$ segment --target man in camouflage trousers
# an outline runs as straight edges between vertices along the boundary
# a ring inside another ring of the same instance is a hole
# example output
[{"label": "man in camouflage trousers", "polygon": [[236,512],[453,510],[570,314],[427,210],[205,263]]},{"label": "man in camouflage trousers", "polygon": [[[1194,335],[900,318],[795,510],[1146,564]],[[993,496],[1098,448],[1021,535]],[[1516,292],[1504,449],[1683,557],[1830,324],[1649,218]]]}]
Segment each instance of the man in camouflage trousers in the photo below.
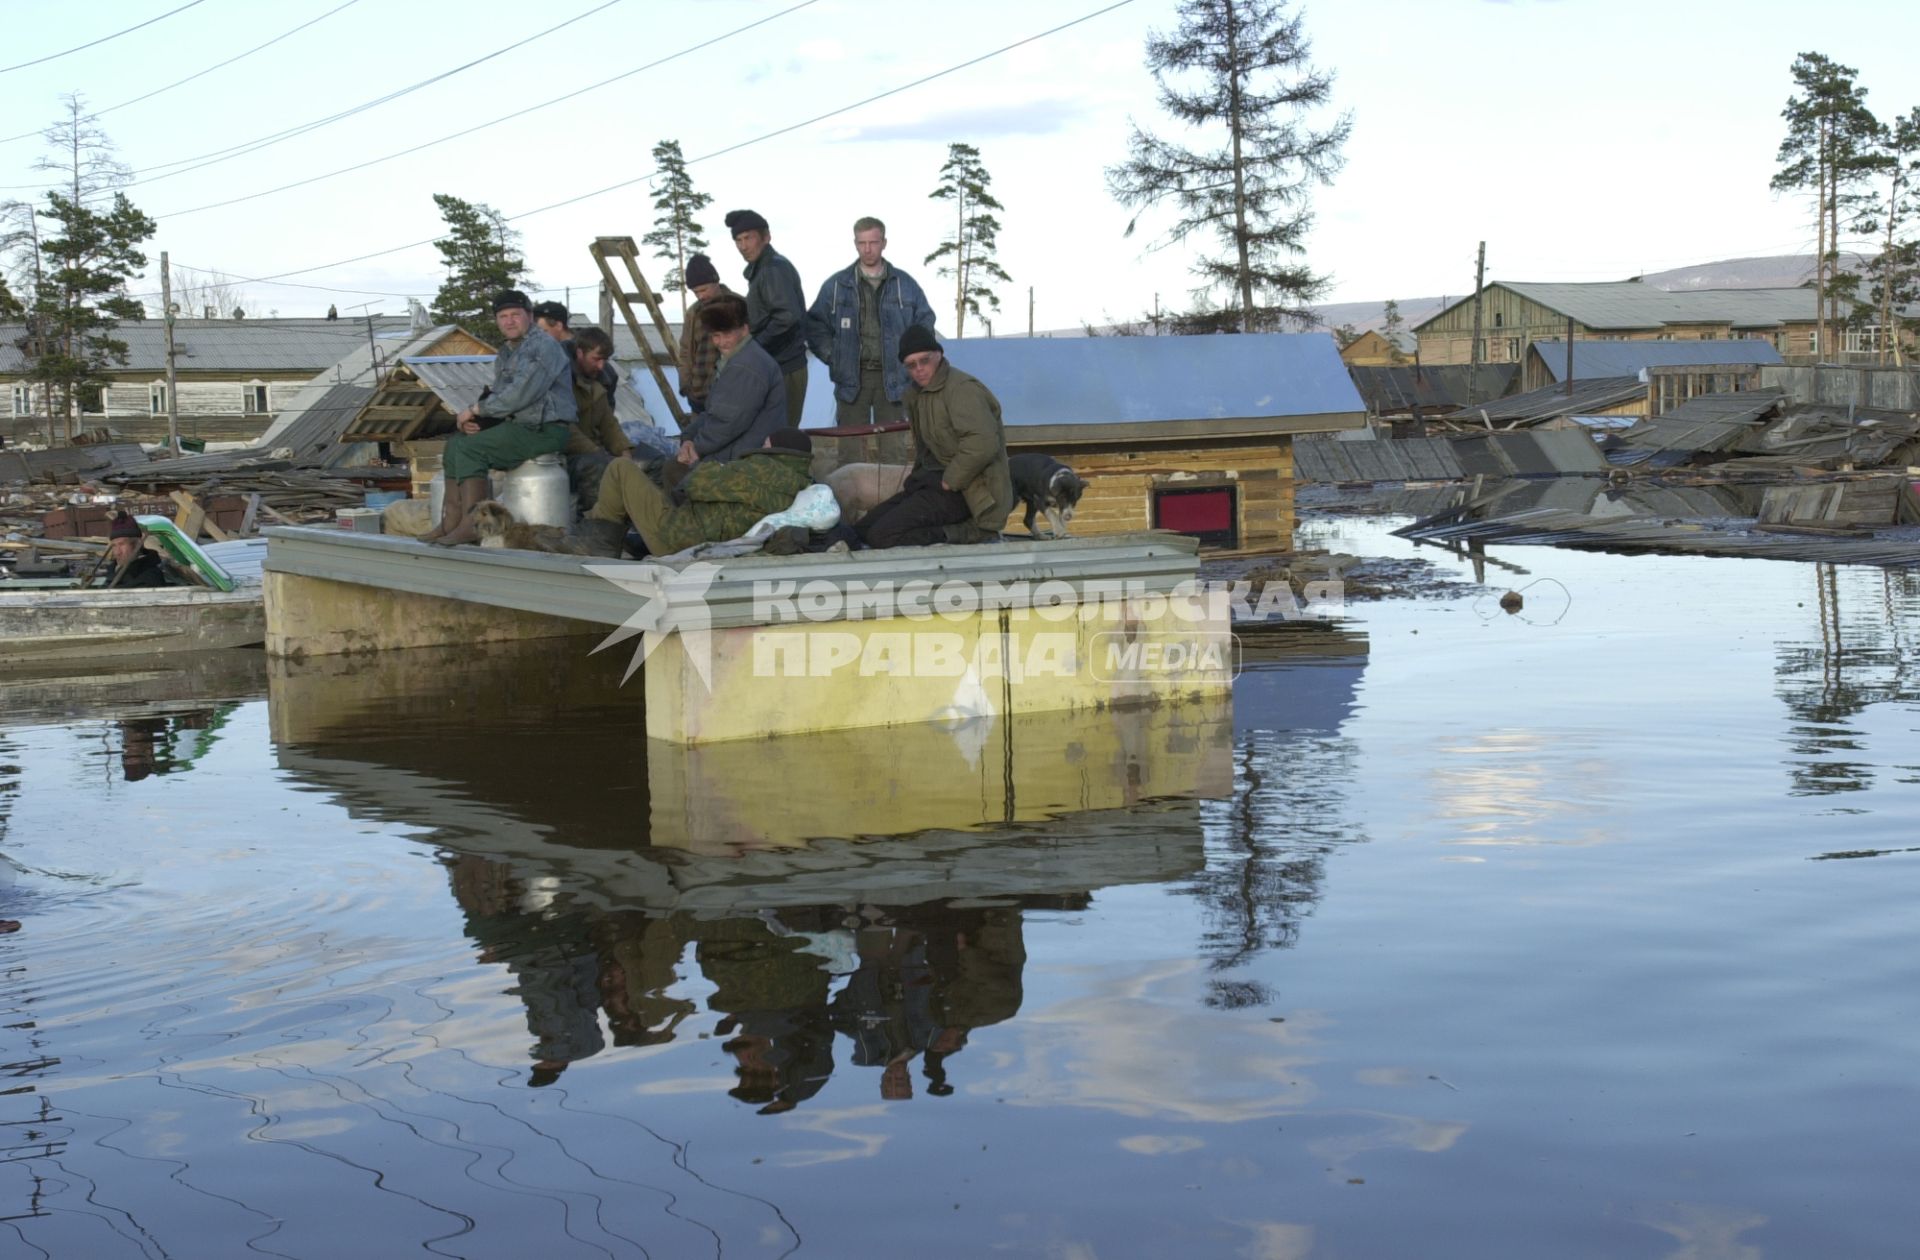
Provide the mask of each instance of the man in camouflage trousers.
[{"label": "man in camouflage trousers", "polygon": [[639,532],[650,554],[663,557],[703,542],[737,539],[763,517],[786,509],[810,483],[811,439],[803,430],[785,427],[772,433],[761,447],[728,461],[699,460],[671,492],[660,489],[633,460],[614,460],[605,474],[596,505],[557,546],[564,553],[618,558],[629,521]]}]

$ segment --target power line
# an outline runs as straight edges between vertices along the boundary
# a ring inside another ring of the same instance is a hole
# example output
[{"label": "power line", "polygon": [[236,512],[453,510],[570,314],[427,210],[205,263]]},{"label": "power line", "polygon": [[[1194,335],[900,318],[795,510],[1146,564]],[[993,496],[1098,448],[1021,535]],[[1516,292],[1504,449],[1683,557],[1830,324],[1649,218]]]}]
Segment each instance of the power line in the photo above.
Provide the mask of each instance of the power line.
[{"label": "power line", "polygon": [[[925,84],[1078,25],[1130,4],[1134,0],[1119,0],[1080,17],[920,78],[853,103],[700,156],[688,161],[704,161],[727,154],[836,116]],[[435,236],[347,258],[250,279],[252,283],[273,283],[292,276],[305,275],[384,257],[435,243],[441,237]],[[652,177],[657,170],[640,177],[514,215],[503,216],[504,221],[513,222],[610,192]],[[354,292],[375,292],[371,290],[350,290]]]},{"label": "power line", "polygon": [[791,7],[591,85],[500,117],[393,153],[273,188],[179,211],[156,214],[156,219],[169,219],[233,205],[309,185],[417,153],[553,106],[628,78],[739,35],[814,4],[819,0],[804,0]]},{"label": "power line", "polygon": [[146,21],[69,49],[0,69],[1,74],[45,63],[107,42],[146,27],[198,5],[205,0],[189,0],[189,2]]},{"label": "power line", "polygon": [[458,75],[561,30],[618,4],[622,0],[605,0],[594,7],[553,26],[423,80],[331,115],[231,146],[192,157],[159,163],[135,172],[136,176],[164,170],[147,178],[136,178],[120,188],[145,185],[252,153],[343,120]]},{"label": "power line", "polygon": [[[90,117],[96,118],[147,100],[230,65],[265,49],[359,2],[359,0],[347,0],[336,7],[265,42],[187,77],[120,103],[92,112]],[[44,135],[42,129],[0,139],[0,145]]]}]

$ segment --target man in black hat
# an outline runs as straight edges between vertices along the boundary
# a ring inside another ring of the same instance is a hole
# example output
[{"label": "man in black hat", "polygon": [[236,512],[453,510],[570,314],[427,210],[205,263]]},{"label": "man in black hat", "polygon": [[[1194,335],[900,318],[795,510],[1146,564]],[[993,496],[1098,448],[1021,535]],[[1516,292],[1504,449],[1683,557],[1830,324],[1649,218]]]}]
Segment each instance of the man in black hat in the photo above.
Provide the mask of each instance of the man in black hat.
[{"label": "man in black hat", "polygon": [[151,588],[171,585],[162,562],[157,554],[143,547],[144,533],[138,523],[124,511],[112,520],[109,533],[109,563],[106,585],[115,588]]},{"label": "man in black hat", "polygon": [[746,297],[751,335],[779,365],[785,380],[788,424],[800,425],[807,380],[806,301],[798,274],[792,263],[770,246],[770,227],[766,219],[753,210],[738,210],[727,213],[724,222],[747,266],[744,272],[749,284]]},{"label": "man in black hat", "polygon": [[493,298],[494,319],[507,344],[495,359],[494,381],[487,394],[457,417],[458,432],[447,440],[444,456],[445,495],[441,522],[421,538],[440,545],[467,544],[478,540],[469,515],[489,494],[489,469],[511,469],[538,456],[558,452],[566,447],[576,418],[571,357],[554,339],[534,329],[530,300],[522,291],[505,289]]},{"label": "man in black hat", "polygon": [[996,541],[1015,503],[999,403],[983,383],[948,364],[931,329],[913,324],[901,335],[898,353],[911,383],[904,398],[916,459],[901,492],[873,508],[854,528],[870,548]]},{"label": "man in black hat", "polygon": [[707,304],[722,295],[739,297],[722,283],[716,267],[706,254],[695,254],[688,259],[684,276],[685,284],[697,300],[685,313],[681,338],[679,389],[692,412],[704,411],[721,356],[701,318],[699,313]]},{"label": "man in black hat", "polygon": [[700,460],[671,492],[663,490],[633,460],[615,460],[605,473],[596,505],[556,546],[563,553],[613,558],[620,556],[629,521],[640,534],[651,555],[669,555],[700,543],[739,538],[764,516],[786,510],[810,483],[811,439],[804,430],[784,427],[767,436],[762,446],[727,462]]}]

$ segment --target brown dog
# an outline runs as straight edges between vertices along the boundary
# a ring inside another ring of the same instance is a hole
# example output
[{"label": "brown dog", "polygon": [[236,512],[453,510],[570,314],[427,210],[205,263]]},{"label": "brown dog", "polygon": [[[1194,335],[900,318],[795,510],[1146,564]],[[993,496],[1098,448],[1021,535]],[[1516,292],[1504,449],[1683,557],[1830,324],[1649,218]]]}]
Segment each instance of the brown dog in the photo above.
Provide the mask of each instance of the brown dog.
[{"label": "brown dog", "polygon": [[473,520],[479,546],[484,547],[549,552],[555,550],[554,546],[565,534],[566,530],[553,526],[524,524],[515,520],[507,508],[496,500],[485,500],[473,509]]}]

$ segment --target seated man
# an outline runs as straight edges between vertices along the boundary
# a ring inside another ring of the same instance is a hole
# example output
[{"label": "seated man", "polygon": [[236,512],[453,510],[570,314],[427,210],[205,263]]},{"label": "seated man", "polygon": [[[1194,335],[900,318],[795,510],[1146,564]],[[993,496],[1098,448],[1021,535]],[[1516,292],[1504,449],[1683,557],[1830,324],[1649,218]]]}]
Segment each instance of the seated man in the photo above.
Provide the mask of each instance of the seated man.
[{"label": "seated man", "polygon": [[740,537],[764,516],[785,510],[810,483],[811,439],[802,429],[782,428],[770,434],[759,448],[727,462],[700,460],[672,492],[660,489],[633,460],[614,460],[606,472],[596,505],[556,547],[564,553],[612,558],[620,556],[629,520],[639,532],[650,554],[663,557],[703,542],[724,541]]},{"label": "seated man", "polygon": [[163,587],[173,585],[158,554],[143,547],[144,533],[138,523],[124,511],[112,520],[109,533],[109,566],[104,577],[104,585],[118,589]]},{"label": "seated man", "polygon": [[685,469],[700,461],[723,462],[763,447],[768,436],[787,425],[786,381],[774,359],[751,337],[745,300],[727,292],[702,302],[699,315],[721,357],[707,397],[705,410],[688,417],[676,461]]},{"label": "seated man", "polygon": [[[570,327],[571,314],[563,303],[548,301],[535,304],[532,311],[537,328],[571,351],[570,343],[577,339]],[[598,373],[598,379],[611,397],[616,390],[620,377],[618,369],[611,362],[613,347],[609,337],[607,356]]]},{"label": "seated man", "polygon": [[911,324],[901,336],[898,353],[911,382],[904,399],[915,450],[915,463],[900,492],[871,510],[854,528],[863,542],[874,549],[918,544],[994,542],[1012,509],[1014,498],[998,400],[981,382],[949,365],[931,329]]},{"label": "seated man", "polygon": [[447,440],[444,452],[445,499],[440,524],[421,538],[439,545],[467,544],[478,540],[469,514],[489,496],[489,469],[510,469],[540,455],[559,452],[566,447],[576,417],[569,357],[551,337],[534,329],[529,300],[518,290],[505,290],[494,297],[494,318],[507,343],[495,359],[493,384],[487,394],[457,416],[458,433]]},{"label": "seated man", "polygon": [[599,328],[585,327],[562,346],[569,348],[573,367],[573,394],[578,418],[564,450],[570,479],[582,511],[592,507],[605,469],[613,459],[631,452],[634,446],[621,427],[602,374],[613,348],[612,338]]}]

